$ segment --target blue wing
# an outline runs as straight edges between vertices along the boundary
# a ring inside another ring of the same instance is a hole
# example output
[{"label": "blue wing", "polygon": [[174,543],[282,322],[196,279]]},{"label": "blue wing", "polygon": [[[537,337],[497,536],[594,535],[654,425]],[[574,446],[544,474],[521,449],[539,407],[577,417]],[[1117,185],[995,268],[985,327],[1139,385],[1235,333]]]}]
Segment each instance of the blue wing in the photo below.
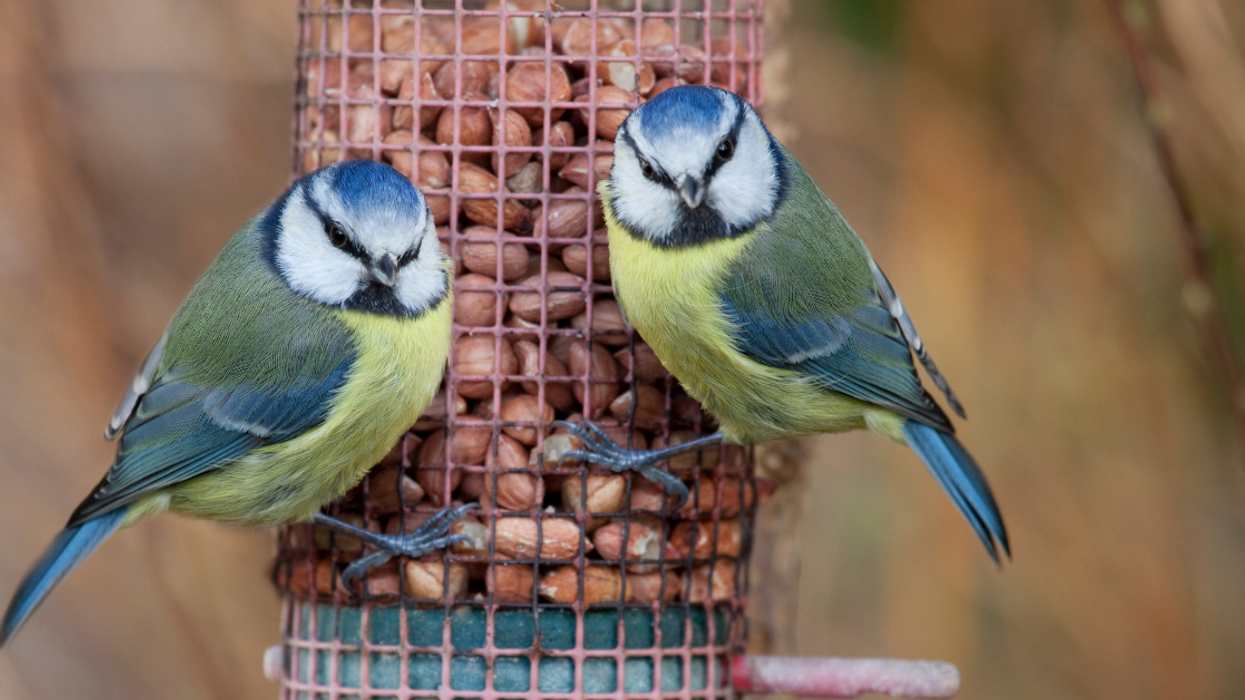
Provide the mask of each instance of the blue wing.
[{"label": "blue wing", "polygon": [[298,381],[287,387],[264,387],[248,384],[230,388],[208,388],[179,380],[182,373],[173,366],[146,391],[125,424],[115,462],[90,496],[79,506],[68,523],[71,527],[131,502],[144,495],[204,473],[239,458],[260,447],[289,440],[324,422],[332,396],[342,386],[354,355],[342,360],[328,376]]},{"label": "blue wing", "polygon": [[904,416],[947,432],[954,432],[947,417],[921,385],[913,363],[911,351],[894,319],[873,287],[860,290],[860,303],[851,309],[830,309],[797,317],[783,316],[770,305],[757,302],[769,295],[741,295],[739,287],[727,286],[721,299],[725,314],[737,329],[737,345],[745,355],[760,363],[799,372],[824,388],[888,408]]}]

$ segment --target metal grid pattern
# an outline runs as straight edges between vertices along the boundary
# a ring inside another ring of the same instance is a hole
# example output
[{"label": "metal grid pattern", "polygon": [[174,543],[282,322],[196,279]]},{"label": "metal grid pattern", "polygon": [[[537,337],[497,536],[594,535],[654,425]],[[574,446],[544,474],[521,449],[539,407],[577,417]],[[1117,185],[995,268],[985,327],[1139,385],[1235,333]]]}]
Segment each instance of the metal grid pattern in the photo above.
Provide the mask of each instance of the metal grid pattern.
[{"label": "metal grid pattern", "polygon": [[713,431],[712,422],[663,370],[641,339],[626,331],[609,285],[606,238],[594,192],[613,155],[611,127],[640,102],[675,82],[709,83],[733,90],[759,106],[763,0],[594,0],[547,6],[544,0],[492,2],[413,0],[300,0],[294,174],[347,158],[384,159],[409,176],[429,198],[443,246],[455,262],[454,350],[442,393],[367,480],[331,508],[335,516],[376,531],[409,531],[447,504],[478,501],[479,510],[450,531],[472,536],[472,542],[413,561],[397,561],[370,571],[359,591],[343,588],[339,571],[364,552],[359,541],[300,525],[283,530],[274,579],[284,592],[282,698],[474,698],[579,697],[714,698],[730,696],[727,656],[743,651],[748,552],[758,491],[748,451],[729,446],[674,459],[669,468],[688,483],[692,498],[680,509],[638,474],[613,475],[560,459],[578,440],[548,425],[551,420],[590,417],[619,440],[640,448],[676,443]]}]

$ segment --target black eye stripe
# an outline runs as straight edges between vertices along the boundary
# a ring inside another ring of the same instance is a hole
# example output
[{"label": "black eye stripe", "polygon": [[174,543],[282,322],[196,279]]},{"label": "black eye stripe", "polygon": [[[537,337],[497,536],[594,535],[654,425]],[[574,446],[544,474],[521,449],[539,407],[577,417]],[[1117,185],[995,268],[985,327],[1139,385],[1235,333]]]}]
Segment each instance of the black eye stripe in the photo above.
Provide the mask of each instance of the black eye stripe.
[{"label": "black eye stripe", "polygon": [[[332,229],[336,227],[346,234],[346,229],[326,214],[310,194],[310,192],[304,191],[303,201],[321,221],[326,237],[330,237]],[[366,255],[347,234],[347,239],[344,246],[334,246],[367,264],[368,259]]]},{"label": "black eye stripe", "polygon": [[400,269],[411,262],[418,258],[424,240],[422,237],[414,248],[403,254],[397,261],[397,268]]},{"label": "black eye stripe", "polygon": [[[714,159],[705,174],[706,184],[717,171],[735,155],[740,133],[746,118],[746,110],[739,108],[734,122],[731,129],[715,151]],[[730,143],[730,156],[722,157],[718,149],[725,143]]]},{"label": "black eye stripe", "polygon": [[[345,228],[325,215],[321,214],[326,235],[329,239],[330,244],[337,248],[366,263],[368,259],[364,251],[358,247],[354,240],[350,237]],[[334,239],[337,233],[345,237],[344,243],[340,243]]]},{"label": "black eye stripe", "polygon": [[629,145],[638,162],[643,176],[647,179],[672,189],[676,187],[675,183],[667,174],[655,167],[639,154],[639,150],[631,136],[624,130],[618,131],[618,137]]}]

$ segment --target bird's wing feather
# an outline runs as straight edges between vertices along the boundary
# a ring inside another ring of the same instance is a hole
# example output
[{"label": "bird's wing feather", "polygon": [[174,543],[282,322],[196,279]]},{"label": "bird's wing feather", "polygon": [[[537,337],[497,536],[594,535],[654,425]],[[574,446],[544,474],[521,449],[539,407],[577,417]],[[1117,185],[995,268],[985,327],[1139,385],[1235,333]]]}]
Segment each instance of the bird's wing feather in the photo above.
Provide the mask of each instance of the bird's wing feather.
[{"label": "bird's wing feather", "polygon": [[150,387],[153,376],[162,356],[167,338],[167,329],[146,357],[131,381],[103,433],[106,440],[114,440],[126,422],[132,415],[139,401],[146,393]]},{"label": "bird's wing feather", "polygon": [[743,354],[766,365],[794,370],[827,389],[891,409],[897,413],[947,432],[953,431],[949,420],[921,385],[912,360],[912,352],[898,321],[893,317],[875,283],[867,250],[840,214],[794,160],[787,198],[769,221],[760,224],[754,238],[724,280],[721,297],[723,309],[736,328],[736,343]]},{"label": "bird's wing feather", "polygon": [[[348,357],[332,374],[316,382],[305,382],[282,391],[248,384],[230,389],[211,389],[175,380],[155,385],[140,401],[121,438],[115,462],[98,486],[73,515],[70,526],[128,503],[148,493],[194,477],[236,459],[264,445],[284,442],[324,422],[333,393],[342,385],[351,362]],[[175,368],[168,374],[177,376]]]},{"label": "bird's wing feather", "polygon": [[146,494],[199,475],[233,461],[262,446],[290,440],[325,421],[334,393],[343,385],[357,353],[346,327],[316,304],[293,294],[259,256],[260,240],[253,221],[230,241],[189,295],[141,372],[154,360],[147,387],[134,391],[134,405],[123,420],[116,459],[97,487],[70,518],[71,526],[136,500]]},{"label": "bird's wing feather", "polygon": [[906,341],[922,364],[932,380],[954,411],[962,418],[966,418],[966,413],[958,398],[928,352],[904,306],[898,295],[885,275],[871,258],[870,266],[878,290],[886,307],[899,326]]},{"label": "bird's wing feather", "polygon": [[724,311],[737,329],[736,343],[743,353],[757,362],[798,372],[825,388],[890,409],[902,415],[944,430],[952,429],[946,417],[921,386],[911,359],[911,352],[896,328],[882,329],[873,324],[882,316],[892,327],[895,323],[880,306],[867,305],[847,314],[829,314],[796,319],[776,317],[769,309],[753,305],[747,312],[741,311],[730,293],[723,296]]}]

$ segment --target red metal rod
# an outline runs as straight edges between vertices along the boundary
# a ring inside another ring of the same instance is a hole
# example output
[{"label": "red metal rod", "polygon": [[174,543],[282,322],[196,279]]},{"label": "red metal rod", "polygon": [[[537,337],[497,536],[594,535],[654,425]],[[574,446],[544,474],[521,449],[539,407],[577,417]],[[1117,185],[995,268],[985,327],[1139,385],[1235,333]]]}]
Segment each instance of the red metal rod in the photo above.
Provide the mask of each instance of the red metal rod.
[{"label": "red metal rod", "polygon": [[947,662],[857,658],[812,658],[761,656],[736,656],[732,662],[732,679],[735,690],[740,693],[787,693],[807,697],[834,698],[854,698],[866,693],[876,693],[909,698],[950,698],[958,693],[960,681],[958,669]]}]

